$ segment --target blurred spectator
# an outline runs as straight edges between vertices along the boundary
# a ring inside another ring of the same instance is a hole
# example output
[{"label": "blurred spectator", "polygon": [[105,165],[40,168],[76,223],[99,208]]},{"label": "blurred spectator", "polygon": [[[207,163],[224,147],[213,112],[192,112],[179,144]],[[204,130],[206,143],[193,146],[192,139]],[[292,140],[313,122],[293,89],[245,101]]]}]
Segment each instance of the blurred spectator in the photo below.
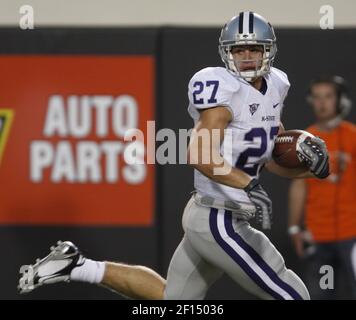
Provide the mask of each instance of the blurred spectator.
[{"label": "blurred spectator", "polygon": [[[305,281],[311,295],[312,299],[336,299],[342,297],[341,292],[350,292],[345,298],[356,299],[356,155],[356,126],[349,122],[343,120],[351,108],[351,102],[347,95],[347,89],[344,80],[337,76],[330,77],[320,77],[311,82],[307,98],[314,111],[316,122],[306,130],[326,141],[330,156],[330,175],[326,180],[310,179],[293,180],[290,187],[289,200],[289,232],[298,256],[305,261]],[[334,289],[320,289],[320,280],[323,275],[319,269],[324,265],[332,266],[334,271]]]}]

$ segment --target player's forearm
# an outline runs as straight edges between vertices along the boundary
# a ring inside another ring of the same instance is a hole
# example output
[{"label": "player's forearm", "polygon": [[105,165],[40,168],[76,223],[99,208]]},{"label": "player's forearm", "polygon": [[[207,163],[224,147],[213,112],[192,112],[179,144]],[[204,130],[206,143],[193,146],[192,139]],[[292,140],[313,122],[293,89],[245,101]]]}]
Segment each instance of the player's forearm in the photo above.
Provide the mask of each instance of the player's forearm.
[{"label": "player's forearm", "polygon": [[251,181],[251,177],[247,174],[241,170],[234,168],[223,159],[223,163],[219,165],[213,164],[191,164],[193,167],[209,178],[218,183],[226,185],[235,188],[242,189],[247,186],[250,181]]},{"label": "player's forearm", "polygon": [[241,170],[233,167],[224,159],[220,152],[220,145],[221,141],[216,140],[212,142],[211,147],[207,147],[202,144],[200,144],[198,139],[192,139],[187,154],[187,160],[190,165],[215,182],[235,188],[242,189],[248,185],[251,180],[250,176]]}]

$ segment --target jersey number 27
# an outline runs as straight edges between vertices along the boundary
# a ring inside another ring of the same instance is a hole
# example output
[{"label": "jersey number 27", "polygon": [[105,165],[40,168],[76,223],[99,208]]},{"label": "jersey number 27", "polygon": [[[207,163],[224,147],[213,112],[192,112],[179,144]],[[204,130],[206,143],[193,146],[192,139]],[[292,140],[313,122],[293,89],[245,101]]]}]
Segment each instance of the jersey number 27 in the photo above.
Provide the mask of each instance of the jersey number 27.
[{"label": "jersey number 27", "polygon": [[202,104],[206,103],[203,97],[199,97],[199,96],[203,91],[205,86],[206,87],[212,87],[211,95],[209,99],[207,99],[207,103],[217,103],[217,101],[216,96],[219,85],[219,81],[217,80],[209,80],[204,83],[205,82],[198,81],[194,82],[193,87],[196,88],[193,92],[193,100],[194,104]]},{"label": "jersey number 27", "polygon": [[[267,149],[267,133],[265,128],[259,127],[257,128],[253,128],[244,135],[244,140],[252,142],[256,138],[261,138],[261,145],[257,148],[248,148],[240,154],[235,165],[238,168],[242,170],[248,174],[252,176],[256,176],[259,171],[263,166],[259,163],[252,164],[248,162],[249,157],[262,157]],[[272,140],[277,136],[279,130],[279,126],[273,126],[270,130],[269,139]]]}]

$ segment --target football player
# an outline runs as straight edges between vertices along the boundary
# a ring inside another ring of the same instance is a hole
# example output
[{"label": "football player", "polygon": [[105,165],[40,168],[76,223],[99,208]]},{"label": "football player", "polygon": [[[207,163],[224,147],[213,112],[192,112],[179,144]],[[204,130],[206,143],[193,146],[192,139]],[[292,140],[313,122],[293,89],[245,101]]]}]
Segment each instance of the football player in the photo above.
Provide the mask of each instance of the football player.
[{"label": "football player", "polygon": [[[287,178],[328,177],[328,155],[325,144],[318,137],[300,144],[302,156],[307,160],[308,169],[288,169],[278,166],[271,158],[275,137],[283,128],[281,121],[281,110],[290,85],[286,74],[272,66],[277,50],[275,33],[270,23],[258,14],[247,11],[235,16],[223,27],[219,41],[219,52],[225,67],[211,67],[202,69],[191,78],[188,88],[189,105],[188,111],[195,124],[188,151],[188,160],[195,170],[195,191],[185,208],[182,221],[185,234],[171,260],[166,281],[152,270],[145,267],[106,262],[98,262],[85,258],[71,242],[59,243],[47,257],[30,266],[23,266],[19,287],[22,292],[30,291],[42,284],[68,280],[98,283],[109,287],[124,295],[134,298],[157,299],[203,299],[209,287],[224,273],[257,297],[264,299],[309,299],[309,293],[302,281],[293,271],[287,269],[280,253],[263,233],[250,226],[249,221],[254,217],[266,229],[271,227],[272,202],[258,179],[261,169],[265,167],[272,172]],[[202,131],[209,133],[209,143],[200,143]],[[223,155],[222,150],[231,150],[229,162]]]}]

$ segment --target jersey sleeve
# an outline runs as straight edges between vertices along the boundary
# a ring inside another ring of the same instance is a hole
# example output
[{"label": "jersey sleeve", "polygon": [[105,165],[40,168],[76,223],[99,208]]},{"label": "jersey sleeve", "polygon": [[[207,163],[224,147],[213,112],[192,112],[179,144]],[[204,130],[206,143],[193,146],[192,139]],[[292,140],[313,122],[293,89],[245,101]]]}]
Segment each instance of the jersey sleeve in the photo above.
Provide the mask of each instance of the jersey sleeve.
[{"label": "jersey sleeve", "polygon": [[290,83],[288,77],[286,73],[276,68],[272,68],[272,76],[274,77],[274,81],[276,84],[276,86],[280,96],[280,104],[283,109],[284,106],[284,102],[286,97],[287,97],[290,86]]},{"label": "jersey sleeve", "polygon": [[231,103],[233,94],[239,90],[239,85],[238,81],[230,81],[234,79],[228,74],[226,74],[226,70],[222,68],[205,68],[196,73],[191,79],[188,86],[188,95],[190,106],[191,107],[197,110],[205,109],[217,106],[224,106],[228,108],[234,117],[234,112]]}]

